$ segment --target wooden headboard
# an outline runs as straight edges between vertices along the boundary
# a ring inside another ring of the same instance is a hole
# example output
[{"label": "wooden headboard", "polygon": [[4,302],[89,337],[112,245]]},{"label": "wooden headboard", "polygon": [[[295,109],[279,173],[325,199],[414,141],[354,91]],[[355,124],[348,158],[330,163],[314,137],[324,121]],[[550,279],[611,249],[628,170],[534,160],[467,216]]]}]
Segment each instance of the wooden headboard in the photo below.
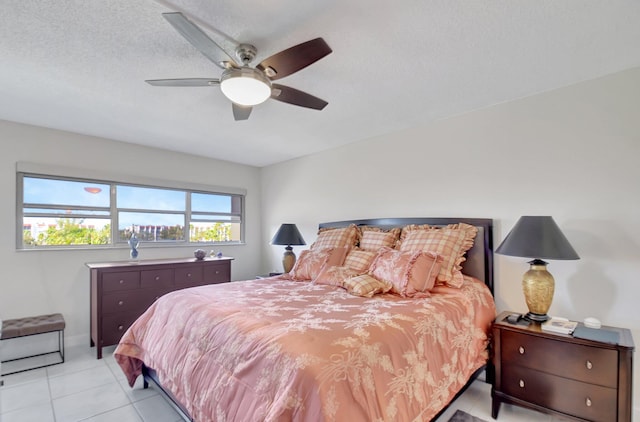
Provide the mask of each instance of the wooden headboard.
[{"label": "wooden headboard", "polygon": [[352,224],[359,226],[373,226],[385,229],[400,227],[411,224],[427,224],[435,226],[444,226],[449,224],[464,223],[472,225],[478,228],[478,233],[473,247],[467,252],[466,259],[462,264],[462,273],[472,276],[484,282],[489,288],[492,294],[494,293],[493,264],[493,220],[482,218],[381,218],[379,219],[347,220],[347,221],[328,222],[319,224],[319,228],[341,227],[345,227]]}]

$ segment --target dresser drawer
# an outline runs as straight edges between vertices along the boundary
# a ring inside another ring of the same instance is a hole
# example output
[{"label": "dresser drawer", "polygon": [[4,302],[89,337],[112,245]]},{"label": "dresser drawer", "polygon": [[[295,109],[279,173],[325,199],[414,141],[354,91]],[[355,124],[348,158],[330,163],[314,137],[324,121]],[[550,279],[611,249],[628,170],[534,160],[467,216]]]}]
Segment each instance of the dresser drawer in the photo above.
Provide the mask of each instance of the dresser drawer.
[{"label": "dresser drawer", "polygon": [[502,349],[501,353],[502,365],[513,364],[576,380],[613,388],[617,388],[618,362],[618,352],[615,350],[599,348],[570,343],[566,341],[556,340],[503,330],[501,334]]},{"label": "dresser drawer", "polygon": [[124,312],[121,313],[104,316],[102,322],[102,345],[108,345],[117,344],[125,332],[141,314],[140,312]]},{"label": "dresser drawer", "polygon": [[204,277],[203,266],[182,266],[175,269],[175,282],[177,287],[182,288],[186,287],[199,285],[203,283]]},{"label": "dresser drawer", "polygon": [[502,383],[503,391],[508,395],[565,413],[592,421],[598,421],[607,422],[616,420],[617,404],[617,390],[615,389],[573,380],[515,365],[508,367],[508,371],[503,371]]},{"label": "dresser drawer", "polygon": [[166,288],[164,289],[141,289],[126,291],[118,291],[107,293],[102,296],[102,310],[103,314],[108,314],[132,311],[137,311],[139,315],[143,312],[159,297],[170,290]]},{"label": "dresser drawer", "polygon": [[174,269],[159,269],[157,270],[145,270],[141,272],[141,288],[171,288],[174,283]]},{"label": "dresser drawer", "polygon": [[126,272],[122,272],[104,273],[102,277],[102,291],[106,292],[111,291],[137,289],[140,285],[140,271],[128,271]]},{"label": "dresser drawer", "polygon": [[231,276],[230,271],[230,266],[227,261],[219,264],[213,265],[208,265],[204,267],[204,283],[210,284],[214,284],[226,282],[230,281]]}]

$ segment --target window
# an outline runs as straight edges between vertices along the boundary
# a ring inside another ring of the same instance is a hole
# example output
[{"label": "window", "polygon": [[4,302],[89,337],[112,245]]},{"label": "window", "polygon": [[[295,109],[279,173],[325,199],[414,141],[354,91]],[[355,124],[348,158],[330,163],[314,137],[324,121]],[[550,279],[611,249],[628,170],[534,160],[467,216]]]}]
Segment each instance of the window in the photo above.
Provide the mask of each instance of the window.
[{"label": "window", "polygon": [[18,171],[18,179],[18,249],[51,248],[63,246],[89,247],[94,246],[125,245],[134,230],[139,240],[148,244],[205,243],[238,243],[242,241],[242,225],[244,194],[221,193],[198,186],[198,190],[162,186],[140,185],[108,181],[65,177],[54,175],[35,174]]},{"label": "window", "polygon": [[136,230],[136,235],[141,242],[154,242],[181,241],[185,240],[186,198],[190,193],[183,191],[135,186],[127,186],[117,185],[116,190],[116,196],[118,227],[117,241],[126,241],[131,235],[131,229]]}]

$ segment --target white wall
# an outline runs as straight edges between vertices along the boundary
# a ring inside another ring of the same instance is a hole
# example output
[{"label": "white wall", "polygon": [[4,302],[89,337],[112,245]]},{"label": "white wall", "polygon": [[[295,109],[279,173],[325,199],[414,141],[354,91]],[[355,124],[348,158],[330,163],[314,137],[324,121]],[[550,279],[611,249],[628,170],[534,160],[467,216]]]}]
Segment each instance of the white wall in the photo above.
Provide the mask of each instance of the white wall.
[{"label": "white wall", "polygon": [[[59,312],[63,313],[67,324],[66,337],[89,344],[89,272],[84,262],[92,262],[129,259],[129,248],[106,250],[16,251],[15,230],[16,162],[24,161],[87,169],[87,176],[91,177],[91,170],[123,173],[135,176],[247,189],[245,245],[218,247],[227,255],[236,257],[232,264],[232,280],[251,278],[260,271],[262,244],[259,213],[260,203],[259,168],[149,148],[66,132],[0,121],[0,198],[5,198],[0,204],[0,221],[4,221],[4,229],[0,234],[0,319]],[[157,248],[146,248],[142,244],[139,259],[178,257],[191,257],[195,247]]]},{"label": "white wall", "polygon": [[[496,248],[521,215],[552,215],[581,257],[580,261],[550,261],[549,270],[556,278],[556,291],[550,313],[580,320],[587,316],[595,316],[607,324],[631,328],[636,342],[640,342],[640,258],[640,67],[621,73],[477,111],[435,123],[367,140],[262,169],[263,237],[267,242],[282,222],[296,223],[308,244],[314,240],[318,223],[357,218],[395,217],[486,217],[494,219]],[[496,255],[495,294],[498,310],[527,311],[519,282],[528,267],[524,259]],[[281,247],[269,246],[264,255],[263,270],[280,269]],[[640,406],[639,364],[634,369],[634,406]]]}]

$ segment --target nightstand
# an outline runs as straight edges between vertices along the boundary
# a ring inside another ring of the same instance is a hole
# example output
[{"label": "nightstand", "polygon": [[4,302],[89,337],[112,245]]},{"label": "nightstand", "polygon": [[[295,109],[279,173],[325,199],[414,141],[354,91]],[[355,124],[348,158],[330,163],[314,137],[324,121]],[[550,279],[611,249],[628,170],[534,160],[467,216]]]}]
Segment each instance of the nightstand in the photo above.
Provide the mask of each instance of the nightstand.
[{"label": "nightstand", "polygon": [[601,327],[619,333],[619,344],[611,344],[576,338],[570,335],[556,334],[542,331],[539,323],[532,322],[527,326],[507,323],[506,316],[514,312],[503,312],[496,318],[492,328],[492,362],[495,372],[492,390],[492,417],[496,419],[502,402],[518,405],[550,414],[554,414],[580,421],[630,422],[632,413],[632,367],[634,344],[630,330],[616,327]]}]

